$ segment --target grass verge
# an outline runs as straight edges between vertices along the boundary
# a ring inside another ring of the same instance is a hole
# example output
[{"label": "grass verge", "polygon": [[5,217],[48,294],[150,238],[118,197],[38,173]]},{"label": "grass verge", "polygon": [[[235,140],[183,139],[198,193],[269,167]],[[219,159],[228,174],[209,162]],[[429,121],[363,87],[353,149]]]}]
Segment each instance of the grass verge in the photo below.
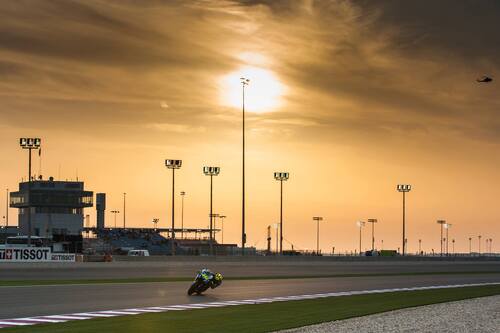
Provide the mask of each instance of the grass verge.
[{"label": "grass verge", "polygon": [[[133,283],[146,283],[173,282],[192,281],[194,277],[153,277],[149,278],[97,279],[64,279],[42,280],[0,280],[0,287],[55,285],[90,284],[110,284]],[[490,271],[467,271],[463,272],[415,272],[393,273],[342,274],[318,275],[297,275],[275,276],[256,276],[234,277],[226,277],[225,280],[265,280],[290,279],[332,278],[353,277],[366,277],[389,276],[409,276],[432,275],[466,275],[489,274],[500,274],[500,272]]]},{"label": "grass verge", "polygon": [[100,319],[95,319],[56,324],[46,324],[27,327],[19,327],[1,330],[7,332],[31,332],[38,333],[49,332],[53,333],[66,332],[78,333],[91,332],[123,333],[132,332],[189,332],[196,333],[219,332],[264,332],[285,329],[383,312],[397,309],[500,294],[500,285],[400,292],[324,298],[315,300],[292,301],[253,305],[243,305],[218,308],[146,314]]}]

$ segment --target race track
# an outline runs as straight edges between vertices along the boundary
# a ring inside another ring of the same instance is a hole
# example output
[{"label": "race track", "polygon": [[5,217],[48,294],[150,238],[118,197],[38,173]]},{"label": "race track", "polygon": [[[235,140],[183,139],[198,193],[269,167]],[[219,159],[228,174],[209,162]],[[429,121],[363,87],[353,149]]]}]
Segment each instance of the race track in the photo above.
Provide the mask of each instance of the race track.
[{"label": "race track", "polygon": [[190,282],[142,283],[126,284],[66,285],[8,287],[0,287],[0,319],[81,312],[127,308],[131,308],[232,300],[263,297],[297,295],[314,293],[408,287],[457,284],[493,282],[500,282],[500,274],[478,274],[460,275],[393,276],[336,278],[327,278],[225,281],[221,287],[207,292],[205,296],[187,296],[186,291]]}]

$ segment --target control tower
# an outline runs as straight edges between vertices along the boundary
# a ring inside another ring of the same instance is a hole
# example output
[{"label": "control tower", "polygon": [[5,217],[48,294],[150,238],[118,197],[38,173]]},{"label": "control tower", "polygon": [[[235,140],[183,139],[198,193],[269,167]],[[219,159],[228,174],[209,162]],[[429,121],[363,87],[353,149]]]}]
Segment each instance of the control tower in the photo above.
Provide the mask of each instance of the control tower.
[{"label": "control tower", "polygon": [[52,177],[47,180],[32,180],[30,190],[30,182],[23,182],[19,183],[19,191],[10,193],[10,207],[19,208],[19,226],[20,232],[24,235],[28,234],[29,224],[27,210],[31,209],[32,230],[31,235],[47,238],[57,242],[81,242],[84,217],[83,210],[84,208],[93,206],[93,191],[84,191],[84,183],[79,181],[54,181]]}]

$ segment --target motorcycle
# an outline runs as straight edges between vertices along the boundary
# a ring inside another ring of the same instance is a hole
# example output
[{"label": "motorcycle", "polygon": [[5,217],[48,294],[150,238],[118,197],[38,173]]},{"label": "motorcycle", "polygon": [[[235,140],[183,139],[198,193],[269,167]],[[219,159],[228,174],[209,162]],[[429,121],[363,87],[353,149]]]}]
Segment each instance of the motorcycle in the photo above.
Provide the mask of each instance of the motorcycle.
[{"label": "motorcycle", "polygon": [[210,287],[214,288],[218,285],[213,285],[213,281],[206,281],[202,276],[200,272],[198,272],[193,282],[188,290],[187,294],[190,296],[195,293],[198,295],[205,291]]}]

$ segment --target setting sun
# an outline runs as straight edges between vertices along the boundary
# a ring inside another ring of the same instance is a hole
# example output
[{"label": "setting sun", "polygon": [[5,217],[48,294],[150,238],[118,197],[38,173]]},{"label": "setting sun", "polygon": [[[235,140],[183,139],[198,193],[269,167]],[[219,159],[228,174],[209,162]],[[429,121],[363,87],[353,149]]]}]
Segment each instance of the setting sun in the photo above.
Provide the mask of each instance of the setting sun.
[{"label": "setting sun", "polygon": [[221,103],[228,106],[236,107],[240,107],[242,102],[242,93],[240,79],[242,77],[248,78],[250,82],[245,91],[246,95],[245,105],[247,110],[251,112],[262,113],[272,111],[281,106],[283,102],[284,86],[273,72],[269,70],[257,67],[244,67],[221,78]]}]

